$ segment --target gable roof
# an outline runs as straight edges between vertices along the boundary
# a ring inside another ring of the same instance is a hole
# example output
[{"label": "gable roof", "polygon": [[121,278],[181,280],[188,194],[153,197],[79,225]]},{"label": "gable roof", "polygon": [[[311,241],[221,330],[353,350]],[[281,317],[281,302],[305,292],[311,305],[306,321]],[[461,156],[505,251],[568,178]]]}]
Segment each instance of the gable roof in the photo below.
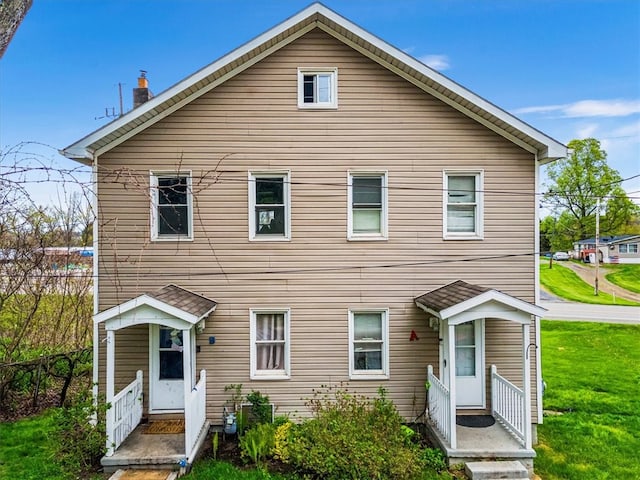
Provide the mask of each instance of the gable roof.
[{"label": "gable roof", "polygon": [[415,298],[415,303],[419,308],[441,320],[448,320],[449,324],[455,325],[478,318],[499,318],[523,324],[529,324],[531,315],[542,316],[546,310],[533,304],[496,290],[458,280]]},{"label": "gable roof", "polygon": [[[640,235],[636,234],[627,234],[623,235],[605,236],[600,237],[598,243],[602,245],[616,244],[637,238],[640,238]],[[590,238],[581,240],[574,243],[578,244],[595,244],[596,240],[594,236]]]},{"label": "gable roof", "polygon": [[62,150],[60,154],[86,164],[165,117],[315,28],[322,30],[425,91],[530,152],[536,154],[539,161],[543,163],[567,156],[567,150],[565,146],[470,91],[412,57],[375,36],[319,3],[314,3],[300,12],[166,90],[147,102]]},{"label": "gable roof", "polygon": [[[182,321],[186,324],[195,325],[209,315],[217,307],[217,302],[173,284],[169,284],[156,291],[146,293],[94,315],[94,323],[105,322],[106,328],[114,330],[137,324],[150,323],[156,323],[157,318],[151,315],[141,307],[149,307],[156,311]],[[166,317],[162,324],[170,325]],[[137,311],[145,312],[141,315],[137,315]]]}]

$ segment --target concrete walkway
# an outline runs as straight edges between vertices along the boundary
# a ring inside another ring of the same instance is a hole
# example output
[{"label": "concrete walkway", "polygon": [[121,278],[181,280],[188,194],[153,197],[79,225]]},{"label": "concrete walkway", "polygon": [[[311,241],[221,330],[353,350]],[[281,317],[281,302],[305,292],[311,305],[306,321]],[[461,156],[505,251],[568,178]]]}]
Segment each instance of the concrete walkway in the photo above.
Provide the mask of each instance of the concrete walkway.
[{"label": "concrete walkway", "polygon": [[582,303],[558,301],[549,301],[541,300],[539,305],[548,310],[543,319],[578,321],[612,323],[640,325],[640,307],[619,306],[587,304]]}]

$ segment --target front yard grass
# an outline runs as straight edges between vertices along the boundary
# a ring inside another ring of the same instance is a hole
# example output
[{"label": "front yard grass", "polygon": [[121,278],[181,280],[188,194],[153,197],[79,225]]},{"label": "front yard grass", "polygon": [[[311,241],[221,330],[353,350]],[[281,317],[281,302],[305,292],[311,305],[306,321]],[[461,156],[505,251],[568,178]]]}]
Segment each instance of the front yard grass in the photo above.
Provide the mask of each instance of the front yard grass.
[{"label": "front yard grass", "polygon": [[621,479],[640,478],[640,387],[640,326],[574,322],[542,321],[542,364],[543,376],[547,386],[544,397],[545,418],[543,424],[538,426],[539,442],[535,464],[536,471],[544,480]]},{"label": "front yard grass", "polygon": [[619,265],[610,264],[605,266],[606,269],[611,272],[605,275],[606,279],[622,288],[636,293],[640,293],[640,264],[617,264]]},{"label": "front yard grass", "polygon": [[540,273],[540,283],[555,295],[568,300],[576,302],[595,304],[639,306],[639,303],[617,297],[615,298],[611,295],[600,291],[598,296],[594,296],[594,288],[585,282],[574,272],[568,268],[554,262],[553,268],[549,268],[549,264],[541,261],[539,269]]},{"label": "front yard grass", "polygon": [[43,414],[22,419],[18,421],[0,423],[0,479],[9,479],[38,480],[44,479],[55,480],[65,480],[71,478],[55,460],[55,452],[52,448],[51,441],[46,434],[54,427],[54,413],[50,411]]}]

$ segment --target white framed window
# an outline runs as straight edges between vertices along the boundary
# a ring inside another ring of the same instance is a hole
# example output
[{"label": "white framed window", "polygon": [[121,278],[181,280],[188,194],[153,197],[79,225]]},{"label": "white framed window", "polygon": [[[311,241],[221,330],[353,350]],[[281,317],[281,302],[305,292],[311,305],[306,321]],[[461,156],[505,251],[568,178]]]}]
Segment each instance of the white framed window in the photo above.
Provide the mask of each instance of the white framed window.
[{"label": "white framed window", "polygon": [[298,68],[298,108],[337,108],[337,68],[323,68]]},{"label": "white framed window", "polygon": [[249,172],[249,240],[276,240],[290,240],[290,173],[286,172]]},{"label": "white framed window", "polygon": [[483,239],[483,171],[474,172],[460,171],[445,171],[443,177],[443,239]]},{"label": "white framed window", "polygon": [[388,201],[387,172],[361,172],[349,171],[348,176],[348,240],[387,240],[387,207]]},{"label": "white framed window", "polygon": [[268,308],[266,309],[251,309],[250,314],[251,318],[250,335],[251,349],[250,353],[251,379],[290,379],[290,342],[289,338],[290,312],[289,308]]},{"label": "white framed window", "polygon": [[166,173],[162,172],[151,172],[150,176],[151,218],[151,239],[157,241],[193,240],[193,212],[192,181],[191,172]]},{"label": "white framed window", "polygon": [[619,244],[619,253],[632,253],[630,254],[638,253],[638,244],[632,243],[623,243]]},{"label": "white framed window", "polygon": [[389,371],[388,318],[389,314],[388,309],[367,309],[363,310],[349,310],[349,365],[350,379],[389,379]]}]

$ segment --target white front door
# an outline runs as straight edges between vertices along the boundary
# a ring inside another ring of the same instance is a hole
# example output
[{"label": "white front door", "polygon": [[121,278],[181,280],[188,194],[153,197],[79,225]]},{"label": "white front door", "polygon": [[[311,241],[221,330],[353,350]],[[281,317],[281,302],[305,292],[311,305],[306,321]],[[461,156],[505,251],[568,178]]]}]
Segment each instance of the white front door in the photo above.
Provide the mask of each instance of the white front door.
[{"label": "white front door", "polygon": [[[460,408],[485,408],[485,400],[484,361],[483,318],[455,326],[455,348],[456,406]],[[442,376],[445,380],[445,385],[448,381],[448,370],[450,362],[448,358],[448,328],[444,325],[442,357]]]},{"label": "white front door", "polygon": [[150,411],[155,412],[166,411],[164,412],[184,410],[184,385],[183,340],[182,331],[152,323],[150,327],[150,394],[149,403]]}]

